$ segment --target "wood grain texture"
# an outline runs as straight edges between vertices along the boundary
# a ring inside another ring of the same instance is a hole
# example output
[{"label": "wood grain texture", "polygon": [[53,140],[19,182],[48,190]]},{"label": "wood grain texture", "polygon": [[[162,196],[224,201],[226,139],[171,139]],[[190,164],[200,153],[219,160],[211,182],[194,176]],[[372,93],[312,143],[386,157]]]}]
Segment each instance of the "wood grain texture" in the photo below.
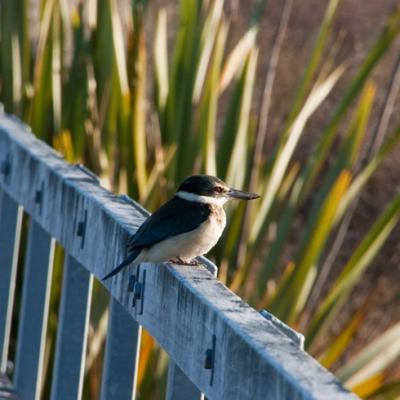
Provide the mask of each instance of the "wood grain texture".
[{"label": "wood grain texture", "polygon": [[[157,265],[143,264],[140,279],[145,275],[142,310],[132,307],[132,295],[128,290],[129,270],[124,271],[105,284],[110,293],[127,309],[132,316],[152,334],[179,367],[209,399],[293,399],[350,399],[356,397],[346,391],[334,377],[269,322],[216,279],[205,268],[169,265]],[[124,258],[127,239],[141,223],[145,215],[142,209],[100,187],[84,172],[66,163],[50,148],[34,138],[20,122],[3,116],[0,120],[0,160],[11,154],[11,169],[9,182],[3,188],[19,203],[86,268],[97,277],[103,276]],[[42,187],[44,182],[43,208],[39,214],[31,195],[35,187]],[[211,348],[214,334],[216,339],[213,370],[204,369],[206,351]],[[78,225],[87,215],[84,244],[77,234]]]},{"label": "wood grain texture", "polygon": [[184,373],[175,363],[170,361],[168,369],[167,390],[166,396],[166,400],[185,400],[189,399],[194,400],[204,400],[204,396],[199,390],[187,377]]},{"label": "wood grain texture", "polygon": [[[12,315],[14,299],[15,285],[21,229],[22,217],[22,208],[0,187],[0,373],[5,373],[7,369],[8,354]],[[6,177],[2,177],[4,182]]]},{"label": "wood grain texture", "polygon": [[109,316],[107,332],[107,338],[104,356],[101,386],[101,400],[127,399],[125,400],[135,399],[138,368],[139,355],[141,335],[141,328],[138,324],[117,301],[111,298],[109,308]]},{"label": "wood grain texture", "polygon": [[41,385],[42,381],[44,352],[49,303],[54,247],[54,240],[35,222],[31,220],[25,264],[19,327],[15,360],[15,370],[13,381],[21,399],[40,399]]},{"label": "wood grain texture", "polygon": [[86,348],[93,280],[90,273],[70,255],[66,254],[64,264],[63,281],[57,335],[56,346],[51,393],[51,400],[74,400],[82,398],[84,371]]}]

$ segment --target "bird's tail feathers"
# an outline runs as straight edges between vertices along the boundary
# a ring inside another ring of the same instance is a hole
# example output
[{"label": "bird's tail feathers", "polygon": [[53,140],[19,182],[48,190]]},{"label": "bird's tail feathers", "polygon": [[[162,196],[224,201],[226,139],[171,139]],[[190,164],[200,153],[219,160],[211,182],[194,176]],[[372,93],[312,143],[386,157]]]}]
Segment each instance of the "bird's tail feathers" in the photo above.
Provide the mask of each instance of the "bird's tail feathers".
[{"label": "bird's tail feathers", "polygon": [[140,253],[137,251],[135,251],[128,256],[124,261],[116,267],[109,273],[102,278],[103,281],[106,280],[120,272],[121,270],[127,266],[132,262],[133,262],[138,255]]}]

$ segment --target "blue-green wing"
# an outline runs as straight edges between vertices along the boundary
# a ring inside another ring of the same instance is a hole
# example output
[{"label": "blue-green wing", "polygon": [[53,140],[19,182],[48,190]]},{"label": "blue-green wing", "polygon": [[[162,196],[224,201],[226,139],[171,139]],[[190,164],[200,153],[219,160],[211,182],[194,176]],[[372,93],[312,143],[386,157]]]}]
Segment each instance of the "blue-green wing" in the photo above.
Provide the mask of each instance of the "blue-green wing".
[{"label": "blue-green wing", "polygon": [[210,213],[210,209],[207,204],[188,201],[175,197],[162,206],[143,223],[133,237],[129,241],[128,246],[131,251],[147,247],[166,239],[195,229],[209,217]]}]

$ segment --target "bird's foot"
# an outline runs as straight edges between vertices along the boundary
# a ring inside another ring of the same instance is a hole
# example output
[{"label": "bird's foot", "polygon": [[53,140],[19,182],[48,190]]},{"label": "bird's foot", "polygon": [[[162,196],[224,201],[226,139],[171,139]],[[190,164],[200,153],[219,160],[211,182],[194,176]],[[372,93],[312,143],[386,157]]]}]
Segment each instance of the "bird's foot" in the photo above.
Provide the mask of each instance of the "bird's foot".
[{"label": "bird's foot", "polygon": [[183,260],[182,258],[178,257],[177,258],[171,259],[170,262],[171,262],[178,265],[196,266],[200,265],[199,261],[195,260],[197,259],[187,260]]}]

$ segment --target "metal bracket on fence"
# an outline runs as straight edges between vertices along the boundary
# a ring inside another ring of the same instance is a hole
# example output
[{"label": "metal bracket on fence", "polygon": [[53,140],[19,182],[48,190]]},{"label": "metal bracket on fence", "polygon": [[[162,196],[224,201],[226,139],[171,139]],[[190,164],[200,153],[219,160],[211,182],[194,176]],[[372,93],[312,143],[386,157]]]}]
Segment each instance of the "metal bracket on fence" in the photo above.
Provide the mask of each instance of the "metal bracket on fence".
[{"label": "metal bracket on fence", "polygon": [[260,313],[261,315],[273,324],[276,328],[290,339],[297,345],[299,349],[304,350],[304,343],[305,339],[304,335],[298,332],[281,321],[273,315],[267,311],[265,310],[261,310]]},{"label": "metal bracket on fence", "polygon": [[213,382],[214,375],[215,359],[216,338],[216,334],[212,334],[212,341],[211,348],[207,349],[205,355],[205,357],[204,368],[211,371],[210,380],[210,386],[212,386]]},{"label": "metal bracket on fence", "polygon": [[146,276],[146,270],[143,270],[141,275],[140,264],[136,268],[136,273],[129,276],[129,280],[128,291],[132,293],[132,307],[134,307],[138,315],[143,314],[144,292]]}]

